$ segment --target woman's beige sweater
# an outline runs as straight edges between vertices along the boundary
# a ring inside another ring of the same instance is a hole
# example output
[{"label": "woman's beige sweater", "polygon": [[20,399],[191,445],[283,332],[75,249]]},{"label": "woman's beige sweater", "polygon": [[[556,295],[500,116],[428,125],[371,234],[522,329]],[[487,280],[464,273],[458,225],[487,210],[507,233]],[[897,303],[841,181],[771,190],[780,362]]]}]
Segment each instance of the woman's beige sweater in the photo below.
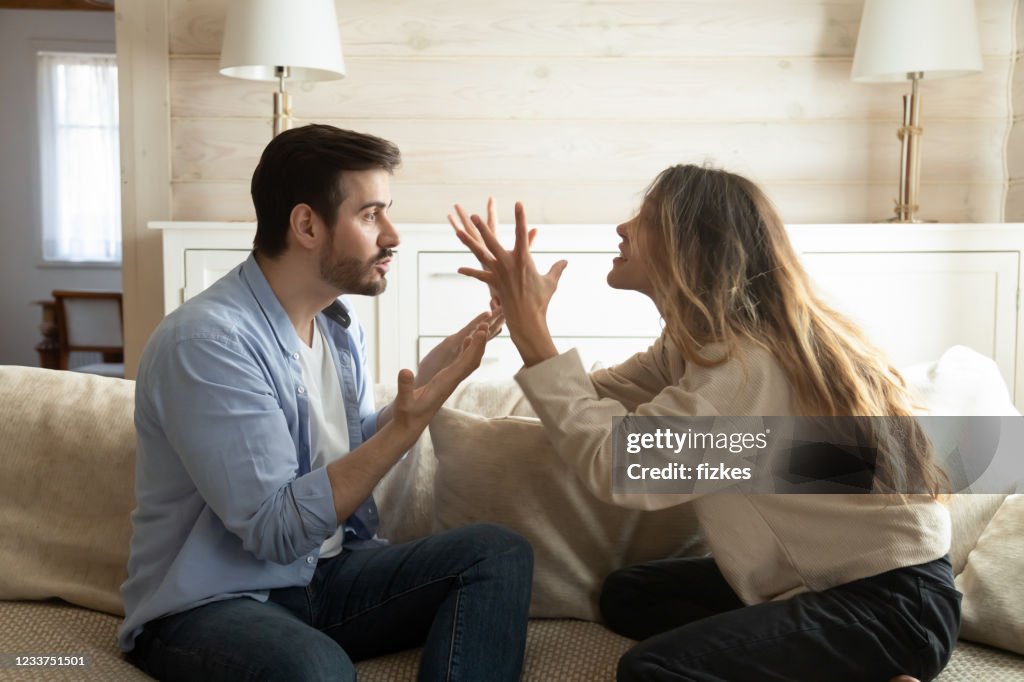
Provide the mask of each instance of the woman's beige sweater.
[{"label": "woman's beige sweater", "polygon": [[750,348],[721,366],[710,368],[688,365],[663,334],[651,348],[612,368],[587,374],[575,349],[520,371],[515,377],[540,418],[558,452],[597,497],[625,507],[657,509],[692,502],[713,553],[726,579],[747,605],[788,597],[809,590],[818,591],[901,567],[925,563],[947,554],[951,541],[951,525],[948,510],[929,496],[915,495],[901,499],[881,494],[796,495],[723,493],[700,496],[677,494],[621,494],[612,492],[612,417],[628,415],[652,416],[784,416],[793,414],[790,385],[778,363],[766,349]]}]

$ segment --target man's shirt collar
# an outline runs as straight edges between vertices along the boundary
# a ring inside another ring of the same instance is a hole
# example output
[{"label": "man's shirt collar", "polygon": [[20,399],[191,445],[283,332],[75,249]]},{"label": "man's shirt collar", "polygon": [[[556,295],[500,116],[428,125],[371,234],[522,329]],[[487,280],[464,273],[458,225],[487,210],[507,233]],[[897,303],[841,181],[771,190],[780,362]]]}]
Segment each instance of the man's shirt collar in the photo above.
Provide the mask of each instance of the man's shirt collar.
[{"label": "man's shirt collar", "polygon": [[[290,355],[297,351],[300,341],[292,323],[261,269],[255,257],[255,252],[251,252],[241,268],[241,276],[252,292],[257,302],[267,319],[282,350]],[[335,300],[321,312],[326,318],[347,329],[352,321],[346,308],[339,300]]]}]

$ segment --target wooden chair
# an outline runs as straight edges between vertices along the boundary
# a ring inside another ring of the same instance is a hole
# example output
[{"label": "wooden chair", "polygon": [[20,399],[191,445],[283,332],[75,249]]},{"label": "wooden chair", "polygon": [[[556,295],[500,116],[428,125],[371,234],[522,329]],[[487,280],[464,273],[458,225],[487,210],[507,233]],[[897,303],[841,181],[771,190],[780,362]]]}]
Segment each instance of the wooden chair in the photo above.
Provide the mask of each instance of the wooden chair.
[{"label": "wooden chair", "polygon": [[[54,290],[52,294],[56,306],[59,335],[59,368],[117,377],[124,377],[122,292]],[[69,354],[77,351],[102,353],[102,362],[73,367],[69,365]]]}]

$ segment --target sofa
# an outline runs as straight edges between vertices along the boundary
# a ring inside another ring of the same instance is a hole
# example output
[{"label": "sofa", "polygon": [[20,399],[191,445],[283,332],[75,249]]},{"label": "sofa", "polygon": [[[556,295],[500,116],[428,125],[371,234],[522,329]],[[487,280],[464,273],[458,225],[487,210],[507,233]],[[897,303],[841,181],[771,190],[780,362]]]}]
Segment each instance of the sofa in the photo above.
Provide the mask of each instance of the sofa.
[{"label": "sofa", "polygon": [[[115,645],[115,632],[123,613],[118,587],[125,578],[133,495],[134,439],[132,380],[21,367],[0,367],[0,610],[0,679],[51,680],[57,679],[116,680],[149,679],[122,658]],[[430,430],[381,483],[376,493],[383,523],[380,534],[397,543],[445,528],[481,521],[497,521],[520,531],[534,546],[536,569],[523,679],[537,681],[612,680],[617,660],[633,643],[602,628],[595,602],[604,575],[624,564],[671,555],[693,555],[706,552],[696,521],[686,506],[651,513],[613,508],[594,499],[559,462],[514,383],[507,381],[464,384],[437,416]],[[963,635],[946,670],[937,678],[943,681],[1024,680],[1024,495],[989,494],[951,496],[955,540],[951,552],[959,589],[965,593]],[[412,650],[358,663],[360,680],[414,680],[419,652]],[[85,665],[24,667],[16,665],[15,656],[82,656]],[[391,389],[378,386],[378,401],[389,400]]]}]

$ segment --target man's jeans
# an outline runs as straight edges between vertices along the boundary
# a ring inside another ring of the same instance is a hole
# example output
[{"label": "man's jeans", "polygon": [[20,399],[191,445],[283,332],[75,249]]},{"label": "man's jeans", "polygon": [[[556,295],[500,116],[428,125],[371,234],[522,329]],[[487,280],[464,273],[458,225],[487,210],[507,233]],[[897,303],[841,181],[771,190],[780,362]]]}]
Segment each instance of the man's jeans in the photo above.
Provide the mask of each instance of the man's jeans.
[{"label": "man's jeans", "polygon": [[211,603],[148,623],[128,658],[140,668],[161,680],[276,680],[299,681],[355,679],[354,661],[423,645],[419,680],[518,680],[521,671],[532,576],[532,551],[525,539],[499,526],[483,524],[456,529],[404,544],[344,553],[321,561],[309,586],[273,590],[266,604],[244,597]]}]

